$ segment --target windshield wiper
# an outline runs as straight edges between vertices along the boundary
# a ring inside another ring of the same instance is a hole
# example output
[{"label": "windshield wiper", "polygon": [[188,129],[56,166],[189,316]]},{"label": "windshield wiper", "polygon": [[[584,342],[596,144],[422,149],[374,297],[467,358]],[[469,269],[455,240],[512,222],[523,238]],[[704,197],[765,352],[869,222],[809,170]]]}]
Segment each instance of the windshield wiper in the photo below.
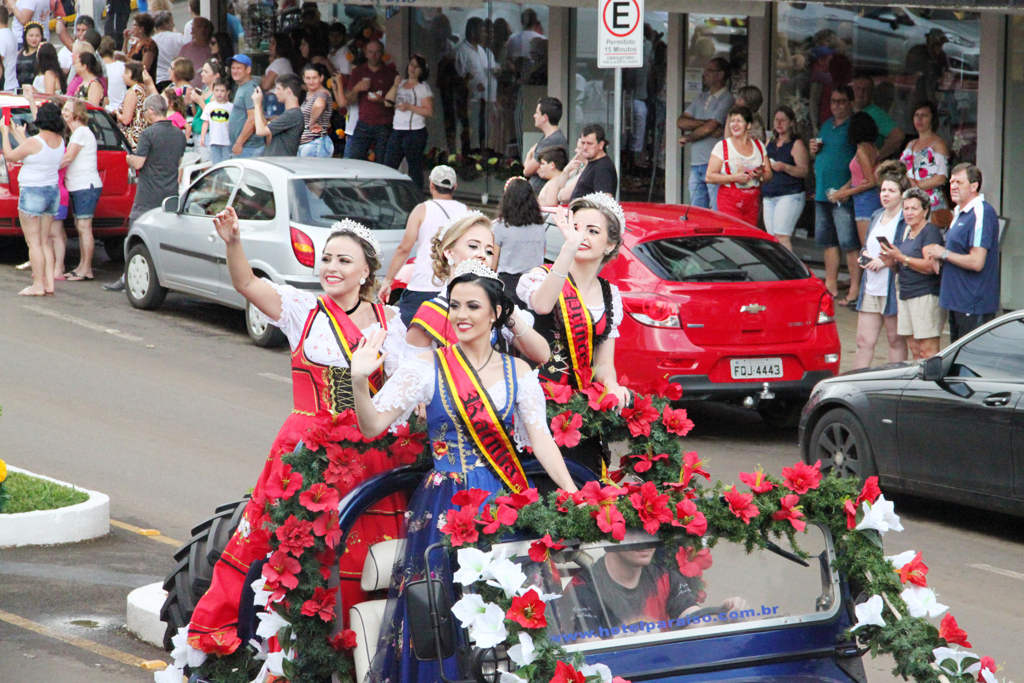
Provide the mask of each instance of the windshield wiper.
[{"label": "windshield wiper", "polygon": [[796,554],[782,548],[775,543],[769,540],[766,540],[766,548],[770,551],[780,556],[804,567],[809,567],[810,565]]},{"label": "windshield wiper", "polygon": [[725,279],[728,280],[744,280],[748,278],[747,271],[740,269],[725,269],[706,271],[681,276],[678,281],[707,280]]}]

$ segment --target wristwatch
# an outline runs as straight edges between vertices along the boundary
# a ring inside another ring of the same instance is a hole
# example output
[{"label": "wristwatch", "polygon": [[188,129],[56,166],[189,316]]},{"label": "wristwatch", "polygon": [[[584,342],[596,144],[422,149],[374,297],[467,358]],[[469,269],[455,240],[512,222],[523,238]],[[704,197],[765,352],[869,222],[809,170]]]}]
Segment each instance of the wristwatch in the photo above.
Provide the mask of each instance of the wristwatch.
[{"label": "wristwatch", "polygon": [[944,250],[940,257],[941,260],[945,261],[947,260],[950,253],[948,249]]},{"label": "wristwatch", "polygon": [[904,265],[908,267],[909,267],[909,256],[904,256]]}]

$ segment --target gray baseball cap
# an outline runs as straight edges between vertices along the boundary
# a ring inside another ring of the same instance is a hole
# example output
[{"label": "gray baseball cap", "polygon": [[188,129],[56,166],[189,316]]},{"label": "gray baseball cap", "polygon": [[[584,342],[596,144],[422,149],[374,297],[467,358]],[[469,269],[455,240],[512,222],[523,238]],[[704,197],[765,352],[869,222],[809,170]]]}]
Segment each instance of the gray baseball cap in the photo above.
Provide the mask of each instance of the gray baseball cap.
[{"label": "gray baseball cap", "polygon": [[429,179],[436,187],[448,189],[452,189],[456,187],[457,183],[457,176],[455,171],[450,166],[444,165],[440,165],[433,168],[430,174]]}]

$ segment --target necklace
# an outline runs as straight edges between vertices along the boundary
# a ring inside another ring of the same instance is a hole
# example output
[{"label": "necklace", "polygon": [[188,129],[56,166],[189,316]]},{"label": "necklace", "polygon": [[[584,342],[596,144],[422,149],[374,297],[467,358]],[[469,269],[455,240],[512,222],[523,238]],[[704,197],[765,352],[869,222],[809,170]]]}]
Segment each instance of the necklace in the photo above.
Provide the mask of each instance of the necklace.
[{"label": "necklace", "polygon": [[361,298],[360,300],[357,300],[357,302],[355,306],[350,309],[345,311],[345,314],[349,316],[353,313],[358,309],[362,302]]},{"label": "necklace", "polygon": [[[494,351],[494,347],[492,345],[490,352],[485,361],[479,368],[473,366],[475,371],[479,372],[488,365],[493,355]],[[460,347],[461,349],[461,344]],[[464,354],[464,349],[463,352]],[[468,355],[467,358],[468,360]]]}]

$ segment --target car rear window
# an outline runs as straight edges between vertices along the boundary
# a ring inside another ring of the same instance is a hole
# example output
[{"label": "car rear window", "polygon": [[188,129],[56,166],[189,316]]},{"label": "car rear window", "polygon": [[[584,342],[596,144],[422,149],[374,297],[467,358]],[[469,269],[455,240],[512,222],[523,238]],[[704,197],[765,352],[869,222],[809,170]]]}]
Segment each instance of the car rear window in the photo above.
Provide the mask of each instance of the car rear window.
[{"label": "car rear window", "polygon": [[292,179],[289,189],[290,193],[291,220],[299,224],[323,227],[330,227],[334,222],[348,218],[359,222],[374,230],[404,230],[407,218],[422,197],[410,181],[394,179],[330,178],[326,179]]},{"label": "car rear window", "polygon": [[[109,114],[101,110],[89,110],[89,126],[96,138],[98,151],[127,151],[127,141]],[[28,107],[11,109],[12,122],[26,126],[26,135],[31,136],[36,135],[39,131]],[[17,141],[11,136],[12,148],[17,146]]]},{"label": "car rear window", "polygon": [[764,239],[721,235],[700,235],[657,240],[641,243],[632,249],[639,259],[660,278],[671,281],[686,282],[767,282],[806,279],[811,275],[800,260],[782,246]]}]

